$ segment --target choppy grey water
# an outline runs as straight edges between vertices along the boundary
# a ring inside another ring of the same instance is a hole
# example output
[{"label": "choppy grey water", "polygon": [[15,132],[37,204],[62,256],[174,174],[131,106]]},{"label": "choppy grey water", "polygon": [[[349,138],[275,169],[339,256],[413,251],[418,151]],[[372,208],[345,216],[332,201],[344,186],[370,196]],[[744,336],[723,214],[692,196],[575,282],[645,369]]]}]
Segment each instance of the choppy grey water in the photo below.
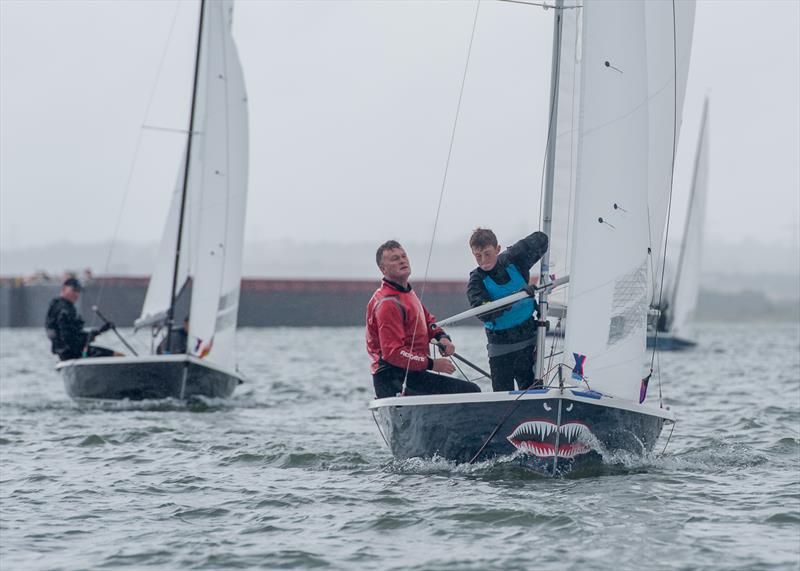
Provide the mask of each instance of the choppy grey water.
[{"label": "choppy grey water", "polygon": [[[599,475],[577,479],[544,479],[513,463],[500,461],[460,467],[441,461],[394,461],[381,442],[366,405],[372,395],[361,328],[241,330],[239,337],[241,368],[249,379],[229,401],[186,407],[175,403],[94,407],[78,406],[67,398],[40,330],[0,331],[0,567],[5,570],[297,568],[458,570],[467,569],[686,569],[797,570],[800,566],[800,337],[797,325],[705,325],[698,328],[699,350],[660,356],[664,394],[679,419],[665,454],[616,466]],[[459,351],[485,364],[482,332],[477,327],[454,330]]]}]

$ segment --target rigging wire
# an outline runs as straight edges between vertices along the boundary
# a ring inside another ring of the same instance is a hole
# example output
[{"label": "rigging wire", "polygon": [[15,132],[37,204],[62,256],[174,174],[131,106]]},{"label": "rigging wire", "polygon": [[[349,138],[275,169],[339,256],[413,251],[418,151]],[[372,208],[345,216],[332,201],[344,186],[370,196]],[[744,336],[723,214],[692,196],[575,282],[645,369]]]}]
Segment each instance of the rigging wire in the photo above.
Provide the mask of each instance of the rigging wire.
[{"label": "rigging wire", "polygon": [[[477,0],[470,38],[467,53],[458,99],[457,106],[450,139],[448,151],[433,227],[423,281],[419,298],[422,305],[426,288],[432,255],[447,179],[458,122],[473,44],[481,0]],[[411,361],[410,356],[407,361],[402,388],[402,394],[406,393],[408,375]],[[411,345],[413,347],[420,315],[418,311],[412,336]]]},{"label": "rigging wire", "polygon": [[[129,171],[112,238],[106,258],[103,273],[107,274],[121,224],[124,211],[127,201],[142,142],[142,136],[145,129],[144,120],[136,139],[133,157]],[[154,81],[147,102],[144,115],[145,122],[149,114],[154,98],[170,43],[172,39],[179,9],[181,4],[180,0],[176,0],[174,13],[167,37],[156,72]],[[105,282],[101,282],[95,305],[100,306],[105,287]],[[96,314],[92,315],[91,325],[96,324]]]},{"label": "rigging wire", "polygon": [[490,434],[478,450],[469,461],[468,464],[474,464],[477,459],[496,434],[501,427],[511,415],[515,412],[522,402],[520,399],[523,395],[527,394],[527,391],[521,391],[520,393],[513,401],[507,412],[500,421],[494,428]]},{"label": "rigging wire", "polygon": [[672,421],[672,424],[671,429],[664,447],[661,453],[662,456],[665,453],[669,443],[670,443],[672,435],[674,431],[676,423],[676,421]]},{"label": "rigging wire", "polygon": [[[670,176],[670,189],[668,201],[667,217],[662,260],[661,276],[659,290],[659,298],[658,307],[661,308],[663,297],[664,278],[666,263],[667,242],[669,233],[674,177],[674,171],[676,155],[677,135],[677,98],[678,90],[677,85],[678,81],[677,68],[677,30],[675,0],[672,0],[673,46],[673,134],[672,157]],[[652,374],[658,348],[658,324],[656,324],[654,333],[653,352],[651,357],[650,372]],[[657,377],[659,388],[659,397],[661,405],[663,406],[661,383],[660,367],[658,367]]]},{"label": "rigging wire", "polygon": [[375,423],[379,433],[387,447],[391,450],[391,447],[380,426],[376,418],[374,409],[372,409],[371,412],[373,420]]}]

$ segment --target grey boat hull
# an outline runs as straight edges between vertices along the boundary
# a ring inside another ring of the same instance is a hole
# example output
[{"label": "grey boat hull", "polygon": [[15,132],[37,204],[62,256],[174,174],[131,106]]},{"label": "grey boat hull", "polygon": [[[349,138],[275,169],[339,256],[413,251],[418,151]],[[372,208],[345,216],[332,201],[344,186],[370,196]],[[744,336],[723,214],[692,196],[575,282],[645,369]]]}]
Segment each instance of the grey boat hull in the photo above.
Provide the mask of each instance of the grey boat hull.
[{"label": "grey boat hull", "polygon": [[680,351],[692,349],[696,347],[697,343],[693,341],[673,336],[667,333],[660,333],[656,339],[655,335],[648,335],[647,340],[647,348],[651,349],[657,346],[657,349],[664,351]]},{"label": "grey boat hull", "polygon": [[652,450],[666,422],[675,421],[671,412],[609,397],[591,391],[548,389],[465,395],[443,395],[377,399],[369,405],[382,436],[394,456],[399,459],[439,457],[459,463],[490,460],[497,457],[514,455],[524,464],[545,475],[562,475],[602,465],[608,458],[620,453],[640,456]]},{"label": "grey boat hull", "polygon": [[169,399],[187,400],[198,397],[211,398],[227,398],[232,395],[237,385],[241,383],[240,377],[194,357],[185,355],[165,355],[148,357],[111,357],[78,359],[61,362],[57,367],[63,378],[67,394],[75,400],[120,400],[127,399],[131,401]]}]

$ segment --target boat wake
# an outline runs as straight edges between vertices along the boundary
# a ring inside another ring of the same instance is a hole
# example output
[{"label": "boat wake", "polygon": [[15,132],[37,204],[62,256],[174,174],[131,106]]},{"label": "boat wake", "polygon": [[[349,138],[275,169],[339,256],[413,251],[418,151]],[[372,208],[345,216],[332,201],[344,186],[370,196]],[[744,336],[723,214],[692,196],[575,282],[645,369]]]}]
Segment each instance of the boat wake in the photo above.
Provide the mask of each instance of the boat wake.
[{"label": "boat wake", "polygon": [[236,399],[212,398],[197,396],[188,400],[172,399],[174,398],[134,400],[124,399],[120,400],[102,399],[76,399],[75,405],[83,410],[122,411],[144,411],[159,412],[174,411],[197,412],[212,412],[240,407],[240,403]]}]

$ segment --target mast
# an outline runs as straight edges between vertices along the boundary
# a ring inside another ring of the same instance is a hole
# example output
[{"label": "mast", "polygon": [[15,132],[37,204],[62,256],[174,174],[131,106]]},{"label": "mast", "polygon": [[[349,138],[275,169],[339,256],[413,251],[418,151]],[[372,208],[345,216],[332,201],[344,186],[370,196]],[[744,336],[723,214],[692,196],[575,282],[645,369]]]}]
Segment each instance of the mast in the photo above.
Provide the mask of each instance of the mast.
[{"label": "mast", "polygon": [[[551,99],[548,131],[546,173],[543,206],[543,218],[542,230],[550,240],[552,225],[553,195],[554,182],[556,135],[558,107],[558,95],[560,64],[563,11],[563,0],[556,0],[555,6],[553,40],[553,51],[551,69]],[[535,367],[535,380],[543,380],[543,365],[545,350],[545,344],[548,304],[548,287],[540,291],[538,303],[539,319],[539,324],[537,328],[537,357]],[[549,269],[550,246],[541,259],[539,285],[544,286],[550,282]]]},{"label": "mast", "polygon": [[199,24],[198,31],[192,96],[189,123],[189,129],[187,141],[187,151],[185,164],[178,225],[178,230],[171,290],[171,298],[166,321],[167,325],[166,346],[167,350],[171,350],[171,338],[174,319],[174,311],[177,294],[176,290],[178,277],[185,210],[186,198],[188,186],[191,157],[198,86],[199,71],[203,33],[204,16],[206,0],[200,0]]}]

